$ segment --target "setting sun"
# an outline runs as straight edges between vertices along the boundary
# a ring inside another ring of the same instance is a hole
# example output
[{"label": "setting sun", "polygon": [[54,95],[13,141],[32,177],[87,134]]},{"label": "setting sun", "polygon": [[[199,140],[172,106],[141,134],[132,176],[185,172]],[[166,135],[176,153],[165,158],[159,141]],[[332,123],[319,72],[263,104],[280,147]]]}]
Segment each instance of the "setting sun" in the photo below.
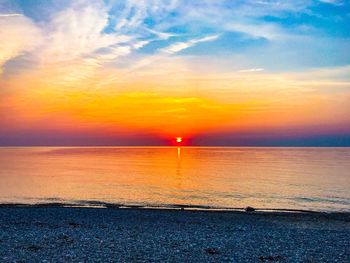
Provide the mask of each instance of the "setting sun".
[{"label": "setting sun", "polygon": [[182,138],[180,137],[176,137],[176,141],[177,143],[181,143],[182,142]]}]

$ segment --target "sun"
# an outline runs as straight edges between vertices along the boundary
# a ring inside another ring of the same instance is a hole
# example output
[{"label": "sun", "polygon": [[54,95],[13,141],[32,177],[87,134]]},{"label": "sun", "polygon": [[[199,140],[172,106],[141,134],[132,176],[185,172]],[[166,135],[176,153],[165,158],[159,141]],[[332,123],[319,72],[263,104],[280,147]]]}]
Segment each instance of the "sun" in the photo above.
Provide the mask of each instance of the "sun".
[{"label": "sun", "polygon": [[176,141],[177,143],[181,143],[182,141],[182,137],[176,137]]}]

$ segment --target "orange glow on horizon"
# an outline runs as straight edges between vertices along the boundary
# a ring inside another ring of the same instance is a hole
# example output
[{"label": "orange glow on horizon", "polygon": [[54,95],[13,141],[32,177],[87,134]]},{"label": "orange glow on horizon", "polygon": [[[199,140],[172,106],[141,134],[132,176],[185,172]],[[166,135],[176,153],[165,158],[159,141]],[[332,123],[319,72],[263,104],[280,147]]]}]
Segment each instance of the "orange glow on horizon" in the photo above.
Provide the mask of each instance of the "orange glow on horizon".
[{"label": "orange glow on horizon", "polygon": [[[51,134],[57,133],[66,134],[93,134],[107,136],[117,135],[121,137],[137,137],[143,134],[148,134],[166,141],[171,145],[191,145],[190,138],[208,134],[224,134],[245,133],[250,134],[255,132],[268,133],[276,129],[292,129],[289,127],[299,127],[322,126],[326,121],[328,126],[339,127],[340,119],[347,115],[346,101],[338,101],[337,106],[331,107],[333,104],[319,96],[301,97],[301,93],[297,92],[283,98],[272,97],[266,92],[258,92],[257,88],[248,86],[253,94],[248,97],[241,92],[249,85],[244,81],[237,79],[235,89],[237,93],[236,97],[229,96],[231,91],[227,90],[227,96],[223,97],[221,93],[212,93],[212,81],[204,81],[198,88],[204,92],[184,92],[186,86],[196,85],[189,80],[187,85],[179,80],[175,82],[178,88],[177,92],[169,92],[162,79],[156,79],[152,82],[124,81],[129,84],[124,90],[119,84],[112,87],[107,85],[94,88],[100,80],[99,78],[87,80],[73,86],[65,86],[59,82],[49,80],[40,74],[34,75],[29,73],[5,83],[13,88],[13,93],[9,93],[4,100],[0,101],[0,108],[6,109],[6,114],[1,115],[0,128],[9,134],[18,131],[41,132]],[[268,91],[279,90],[279,86],[288,86],[289,82],[281,83],[273,79],[261,80],[259,76],[252,77],[260,85],[270,87]],[[216,84],[222,86],[231,85],[222,80],[218,80]],[[176,141],[179,135],[183,136],[181,142]],[[338,108],[336,117],[332,109]],[[19,88],[25,83],[25,88]],[[145,87],[155,87],[149,90]],[[198,78],[205,78],[199,74]]]}]

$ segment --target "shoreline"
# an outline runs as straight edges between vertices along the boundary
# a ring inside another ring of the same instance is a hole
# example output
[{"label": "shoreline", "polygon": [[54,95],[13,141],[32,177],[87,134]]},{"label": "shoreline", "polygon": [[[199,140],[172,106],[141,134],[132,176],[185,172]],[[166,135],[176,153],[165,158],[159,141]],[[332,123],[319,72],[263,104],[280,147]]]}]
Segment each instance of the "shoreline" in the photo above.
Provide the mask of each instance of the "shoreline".
[{"label": "shoreline", "polygon": [[[350,215],[350,211],[321,211],[305,209],[279,208],[274,208],[244,207],[218,207],[214,206],[194,205],[173,204],[157,205],[146,204],[142,205],[135,204],[131,204],[111,203],[99,201],[81,201],[69,203],[70,202],[49,202],[27,203],[22,203],[18,202],[0,203],[0,208],[7,207],[34,207],[54,207],[81,208],[89,208],[112,209],[122,209],[165,210],[179,210],[196,211],[219,212],[228,212],[259,213],[267,213],[271,214],[276,213],[294,213],[301,214],[336,215]],[[247,208],[252,208],[254,211],[246,211]]]},{"label": "shoreline", "polygon": [[137,208],[89,208],[40,205],[32,206],[0,205],[0,261],[9,262],[68,262],[207,262],[350,262],[350,213],[322,213],[278,212],[208,211],[204,210]]},{"label": "shoreline", "polygon": [[228,212],[247,212],[246,209],[251,207],[254,211],[249,212],[270,213],[295,213],[318,214],[349,214],[350,216],[350,211],[335,210],[325,211],[314,210],[310,209],[278,208],[269,208],[253,207],[249,206],[245,207],[225,207],[215,206],[197,205],[175,204],[165,204],[161,205],[145,204],[134,204],[112,203],[100,201],[91,201],[87,200],[83,201],[82,200],[75,202],[41,202],[33,203],[7,202],[0,203],[0,208],[3,207],[59,207],[82,208],[123,209],[140,209],[175,210],[204,211],[213,212],[217,211]]}]

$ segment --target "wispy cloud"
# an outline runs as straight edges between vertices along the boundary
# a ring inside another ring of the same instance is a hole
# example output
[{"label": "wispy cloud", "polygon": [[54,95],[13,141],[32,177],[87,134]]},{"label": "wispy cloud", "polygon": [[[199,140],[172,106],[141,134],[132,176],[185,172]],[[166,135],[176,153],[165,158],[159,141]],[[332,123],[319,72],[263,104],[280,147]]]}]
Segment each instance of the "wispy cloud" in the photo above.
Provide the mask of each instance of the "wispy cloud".
[{"label": "wispy cloud", "polygon": [[[55,59],[62,60],[71,59],[92,54],[100,49],[114,46],[129,42],[132,37],[121,34],[107,34],[103,33],[103,29],[108,25],[108,11],[104,7],[99,5],[95,6],[91,5],[77,6],[73,6],[57,14],[49,25],[45,30],[47,31],[47,39],[50,43],[50,45],[46,45],[44,51],[44,57],[50,59]],[[116,50],[110,49],[114,52]]]},{"label": "wispy cloud", "polygon": [[240,73],[244,73],[259,72],[264,71],[264,69],[262,68],[253,68],[249,69],[246,69],[237,71]]},{"label": "wispy cloud", "polygon": [[318,0],[321,2],[330,4],[339,5],[343,5],[343,1],[339,0]]},{"label": "wispy cloud", "polygon": [[[268,62],[262,53],[273,54],[283,57],[291,51],[302,53],[303,49],[295,47],[297,42],[302,47],[305,31],[298,30],[307,26],[303,24],[291,27],[278,21],[302,13],[309,14],[308,8],[318,4],[317,2],[300,0],[292,1],[227,1],[223,0],[211,1],[155,0],[93,1],[82,0],[70,2],[59,10],[50,10],[50,16],[44,21],[37,22],[16,11],[0,13],[0,38],[10,40],[1,42],[0,65],[24,55],[23,59],[38,69],[52,68],[53,79],[66,79],[63,82],[73,85],[73,80],[80,81],[105,71],[106,67],[115,80],[121,77],[120,72],[126,73],[149,67],[153,70],[156,63],[169,65],[172,63],[183,70],[188,70],[188,65],[194,65],[191,60],[196,56],[212,56],[218,65],[222,60],[227,66],[228,56],[232,57],[233,72],[243,67],[240,72],[256,72],[262,70],[256,66],[269,67]],[[312,55],[312,50],[299,59],[299,53],[290,55],[296,62]],[[309,34],[308,48],[316,42],[320,50],[320,41]],[[202,49],[199,43],[213,42],[209,53]],[[198,45],[201,54],[191,53],[190,48]],[[269,40],[260,47],[255,44],[261,39]],[[191,56],[179,58],[186,48]],[[337,5],[344,2],[333,0],[323,0]],[[169,70],[161,69],[162,72],[173,72],[175,67],[169,66]],[[227,38],[232,32],[237,33],[235,39]],[[216,56],[216,52],[224,51],[225,57]],[[273,21],[266,21],[265,17],[279,17]],[[72,64],[77,70],[67,66],[61,69],[62,65]],[[235,62],[236,57],[232,54],[239,52],[239,61]],[[312,25],[307,25],[308,33],[312,32]],[[240,47],[241,43],[247,44],[244,50]],[[325,46],[330,46],[326,41],[322,41]],[[247,65],[239,65],[243,60]],[[18,73],[22,63],[18,63]],[[285,59],[281,64],[288,63]]]},{"label": "wispy cloud", "polygon": [[272,41],[291,39],[293,35],[292,34],[287,32],[280,27],[274,24],[268,23],[263,23],[259,22],[261,23],[251,24],[248,23],[244,24],[239,24],[235,23],[227,24],[226,27],[227,30],[237,32],[243,33],[253,38],[263,38]]},{"label": "wispy cloud", "polygon": [[9,14],[0,14],[0,17],[10,17],[23,16],[22,14],[15,13],[11,13]]},{"label": "wispy cloud", "polygon": [[172,37],[175,37],[179,35],[173,33],[169,33],[163,32],[158,31],[148,28],[145,29],[151,33],[151,34],[155,35],[157,39],[162,40],[166,40]]},{"label": "wispy cloud", "polygon": [[185,42],[178,42],[171,45],[161,50],[163,52],[169,54],[173,54],[179,52],[183,50],[191,47],[199,43],[207,42],[209,41],[213,41],[219,38],[220,35],[210,35],[212,36],[207,36],[200,38],[193,39]]}]

